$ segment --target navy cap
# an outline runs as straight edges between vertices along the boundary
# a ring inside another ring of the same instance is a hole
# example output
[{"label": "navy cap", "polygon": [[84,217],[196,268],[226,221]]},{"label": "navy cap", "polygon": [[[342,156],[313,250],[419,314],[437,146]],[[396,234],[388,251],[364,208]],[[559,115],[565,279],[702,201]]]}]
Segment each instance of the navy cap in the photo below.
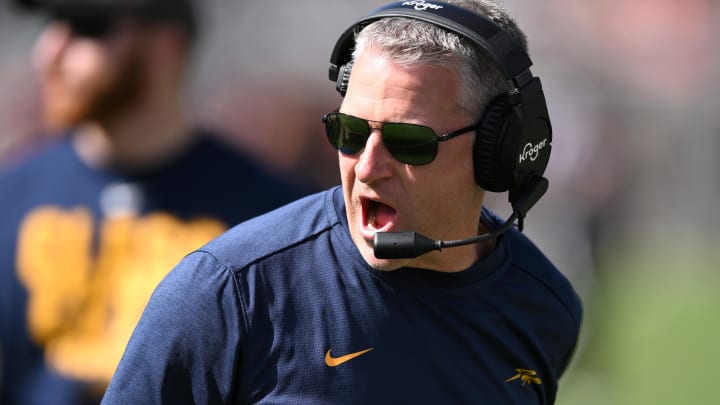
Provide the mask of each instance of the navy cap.
[{"label": "navy cap", "polygon": [[184,25],[193,36],[197,29],[197,17],[192,0],[12,0],[18,5],[26,10],[47,12],[53,15],[67,16],[72,15],[81,16],[90,18],[101,15],[128,15],[140,17],[152,21],[173,21]]}]

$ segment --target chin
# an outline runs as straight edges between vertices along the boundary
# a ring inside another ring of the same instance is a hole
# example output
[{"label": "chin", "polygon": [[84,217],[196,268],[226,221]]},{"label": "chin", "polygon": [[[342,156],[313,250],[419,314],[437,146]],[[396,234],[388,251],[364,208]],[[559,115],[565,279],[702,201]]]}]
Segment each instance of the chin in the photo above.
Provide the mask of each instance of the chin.
[{"label": "chin", "polygon": [[372,248],[367,249],[369,250],[361,250],[361,253],[366,262],[373,268],[380,271],[391,271],[396,270],[405,266],[407,260],[401,259],[379,259],[375,257]]},{"label": "chin", "polygon": [[387,261],[382,261],[382,263],[372,263],[371,265],[375,270],[387,272],[397,270],[403,267],[402,265],[388,263]]},{"label": "chin", "polygon": [[356,247],[367,264],[376,270],[385,271],[390,271],[398,269],[407,264],[407,260],[403,259],[379,259],[374,256],[373,241],[366,239],[357,231],[353,233],[351,230],[351,235]]}]

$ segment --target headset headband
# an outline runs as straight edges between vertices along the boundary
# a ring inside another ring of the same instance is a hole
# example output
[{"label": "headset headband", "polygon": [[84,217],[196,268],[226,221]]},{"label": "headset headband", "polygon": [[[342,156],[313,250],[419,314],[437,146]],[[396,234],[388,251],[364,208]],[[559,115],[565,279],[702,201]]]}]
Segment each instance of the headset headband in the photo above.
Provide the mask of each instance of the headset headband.
[{"label": "headset headband", "polygon": [[533,77],[529,70],[532,63],[528,55],[520,44],[504,30],[491,20],[484,16],[454,5],[441,2],[427,2],[422,0],[397,2],[379,8],[357,21],[341,35],[331,55],[329,76],[332,81],[337,81],[339,67],[350,61],[352,57],[352,45],[357,27],[362,27],[382,18],[391,17],[405,17],[425,21],[447,29],[469,39],[475,44],[485,50],[495,61],[500,71],[506,79],[513,81],[518,89]]}]

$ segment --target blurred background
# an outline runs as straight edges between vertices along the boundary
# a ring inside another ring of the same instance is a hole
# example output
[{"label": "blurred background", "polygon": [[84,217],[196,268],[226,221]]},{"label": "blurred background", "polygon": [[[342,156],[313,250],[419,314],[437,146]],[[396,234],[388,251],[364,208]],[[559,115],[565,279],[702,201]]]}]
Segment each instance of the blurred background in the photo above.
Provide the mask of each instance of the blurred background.
[{"label": "blurred background", "polygon": [[[506,0],[502,2],[529,36],[534,73],[542,78],[554,128],[553,154],[547,173],[551,183],[550,191],[528,215],[525,230],[572,281],[585,303],[585,320],[576,357],[561,382],[558,404],[720,404],[720,392],[714,385],[720,358],[720,216],[715,213],[720,195],[720,51],[720,1],[711,0]],[[232,144],[260,156],[272,170],[323,187],[339,183],[335,152],[326,144],[319,116],[335,108],[341,101],[327,77],[328,58],[336,39],[355,19],[386,1],[314,0],[278,1],[246,0],[202,0],[203,33],[197,46],[191,84],[186,90],[189,110],[201,121],[224,130]],[[21,13],[2,2],[0,13],[0,169],[22,159],[41,141],[38,129],[38,90],[32,69],[31,50],[44,22],[40,16]],[[490,195],[489,205],[501,214],[510,214],[506,195]]]}]

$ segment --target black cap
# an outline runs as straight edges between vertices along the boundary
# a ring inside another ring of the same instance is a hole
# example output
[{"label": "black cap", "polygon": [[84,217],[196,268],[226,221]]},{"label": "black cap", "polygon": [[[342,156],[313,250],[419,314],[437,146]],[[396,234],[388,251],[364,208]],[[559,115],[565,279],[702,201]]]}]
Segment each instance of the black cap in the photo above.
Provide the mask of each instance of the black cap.
[{"label": "black cap", "polygon": [[197,29],[197,17],[193,4],[193,0],[11,0],[21,7],[30,11],[44,11],[54,15],[66,16],[71,15],[89,17],[104,15],[128,15],[135,16],[152,21],[171,21],[181,23],[193,37]]}]

